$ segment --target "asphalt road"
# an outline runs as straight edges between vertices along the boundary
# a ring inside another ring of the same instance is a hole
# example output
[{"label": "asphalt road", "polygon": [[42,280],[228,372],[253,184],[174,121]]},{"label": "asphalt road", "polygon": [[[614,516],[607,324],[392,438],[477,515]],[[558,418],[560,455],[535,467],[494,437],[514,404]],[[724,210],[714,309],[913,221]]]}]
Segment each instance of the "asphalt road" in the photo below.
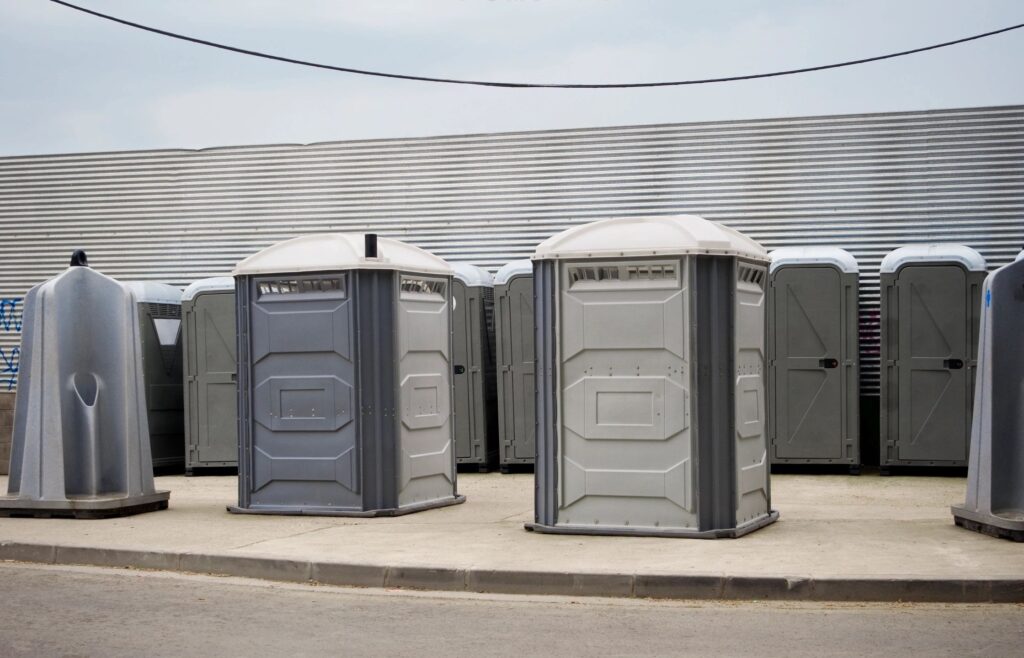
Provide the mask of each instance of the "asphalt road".
[{"label": "asphalt road", "polygon": [[697,655],[816,656],[825,655],[1020,656],[1024,642],[1024,607],[1009,605],[950,605],[719,603],[470,595],[347,589],[152,572],[0,563],[0,655],[152,656],[177,655],[252,656],[357,655],[460,656],[517,655]]}]

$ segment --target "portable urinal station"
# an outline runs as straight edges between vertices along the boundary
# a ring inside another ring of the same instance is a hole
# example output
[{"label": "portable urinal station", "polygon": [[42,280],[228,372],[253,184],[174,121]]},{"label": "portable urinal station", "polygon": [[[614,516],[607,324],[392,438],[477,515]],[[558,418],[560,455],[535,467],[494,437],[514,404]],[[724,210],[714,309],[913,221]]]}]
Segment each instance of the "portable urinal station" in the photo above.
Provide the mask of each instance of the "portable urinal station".
[{"label": "portable urinal station", "polygon": [[968,483],[965,503],[951,508],[957,526],[995,536],[1024,542],[1024,270],[1024,251],[1015,261],[989,274],[983,285],[979,356],[970,441]]},{"label": "portable urinal station", "polygon": [[15,411],[8,495],[0,498],[0,516],[99,518],[128,515],[168,508],[169,491],[155,491],[145,390],[138,300],[130,287],[89,268],[85,253],[79,250],[73,254],[70,267],[54,278],[32,288],[25,297],[20,364]]}]

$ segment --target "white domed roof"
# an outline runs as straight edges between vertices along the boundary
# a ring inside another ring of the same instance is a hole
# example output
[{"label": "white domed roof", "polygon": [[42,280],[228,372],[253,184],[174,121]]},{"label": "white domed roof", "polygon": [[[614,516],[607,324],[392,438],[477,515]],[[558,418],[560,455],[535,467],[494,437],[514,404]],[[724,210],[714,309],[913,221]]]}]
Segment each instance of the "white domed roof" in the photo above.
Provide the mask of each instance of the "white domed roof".
[{"label": "white domed roof", "polygon": [[484,269],[468,263],[453,263],[451,266],[455,277],[461,281],[468,287],[493,287],[493,278],[491,274]]},{"label": "white domed roof", "polygon": [[777,268],[788,265],[811,265],[818,264],[833,265],[843,272],[848,273],[855,273],[859,271],[858,264],[854,256],[846,250],[837,247],[825,246],[804,246],[802,247],[785,247],[774,250],[769,254],[771,260],[770,271],[774,272]]},{"label": "white domed roof", "polygon": [[533,275],[533,265],[531,259],[523,259],[510,262],[500,268],[494,276],[495,285],[502,285],[507,283],[511,278],[521,275]]},{"label": "white domed roof", "polygon": [[768,262],[768,252],[757,242],[730,228],[694,215],[612,218],[574,227],[547,239],[538,246],[533,257],[534,260],[603,257],[646,257],[668,255],[703,254],[737,256]]},{"label": "white domed roof", "polygon": [[221,276],[197,280],[186,287],[182,295],[182,301],[186,301],[194,299],[197,295],[205,292],[218,291],[235,291],[235,282],[233,277],[227,276]]},{"label": "white domed roof", "polygon": [[959,244],[952,244],[935,243],[931,244],[910,245],[898,248],[885,256],[881,262],[880,273],[894,273],[903,266],[915,262],[958,262],[971,271],[986,271],[986,261],[975,249]]},{"label": "white domed roof", "polygon": [[396,270],[427,274],[450,276],[453,271],[446,261],[420,248],[393,239],[378,237],[378,258],[368,258],[364,257],[364,233],[327,233],[302,236],[275,244],[241,261],[231,273],[235,276],[266,274],[282,274],[304,272],[326,272],[356,269]]},{"label": "white domed roof", "polygon": [[134,292],[137,302],[146,303],[180,304],[182,296],[182,289],[167,284],[147,281],[132,281],[122,283]]}]

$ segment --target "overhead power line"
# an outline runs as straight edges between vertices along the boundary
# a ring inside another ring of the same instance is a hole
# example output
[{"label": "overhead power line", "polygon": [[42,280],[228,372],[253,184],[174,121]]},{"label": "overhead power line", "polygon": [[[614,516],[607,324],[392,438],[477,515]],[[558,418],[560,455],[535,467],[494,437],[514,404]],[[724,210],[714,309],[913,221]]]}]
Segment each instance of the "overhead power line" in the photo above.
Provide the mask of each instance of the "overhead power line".
[{"label": "overhead power line", "polygon": [[846,67],[900,57],[964,43],[1012,31],[1024,27],[1022,23],[987,32],[950,41],[887,54],[822,65],[763,73],[713,78],[670,81],[594,84],[584,83],[535,83],[490,81],[434,77],[376,71],[339,66],[297,59],[233,46],[181,34],[145,25],[96,11],[61,0],[49,0],[65,7],[126,26],[180,40],[232,52],[274,61],[339,72],[368,76],[425,82],[492,87],[513,88],[592,89],[615,89],[681,86],[740,81],[784,76]]}]

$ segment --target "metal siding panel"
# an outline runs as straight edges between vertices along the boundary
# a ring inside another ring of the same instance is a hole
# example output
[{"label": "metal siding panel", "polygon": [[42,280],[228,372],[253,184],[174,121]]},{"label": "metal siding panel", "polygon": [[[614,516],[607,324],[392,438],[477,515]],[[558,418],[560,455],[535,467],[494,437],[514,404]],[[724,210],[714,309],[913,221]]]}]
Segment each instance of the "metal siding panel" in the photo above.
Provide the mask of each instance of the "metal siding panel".
[{"label": "metal siding panel", "polygon": [[[878,395],[878,266],[883,254],[907,242],[934,240],[963,242],[983,253],[992,268],[1012,261],[1024,241],[1024,105],[913,112],[619,127],[312,144],[7,157],[0,164],[0,299],[21,299],[30,286],[62,270],[73,247],[86,248],[95,267],[117,278],[162,281],[180,285],[228,270],[240,259],[274,242],[314,231],[371,230],[416,244],[452,261],[470,261],[493,270],[510,260],[528,256],[539,241],[574,224],[611,216],[688,212],[726,223],[771,248],[828,242],[850,250],[861,262],[862,391]],[[6,303],[0,329],[0,387],[13,389],[18,308]]]}]

